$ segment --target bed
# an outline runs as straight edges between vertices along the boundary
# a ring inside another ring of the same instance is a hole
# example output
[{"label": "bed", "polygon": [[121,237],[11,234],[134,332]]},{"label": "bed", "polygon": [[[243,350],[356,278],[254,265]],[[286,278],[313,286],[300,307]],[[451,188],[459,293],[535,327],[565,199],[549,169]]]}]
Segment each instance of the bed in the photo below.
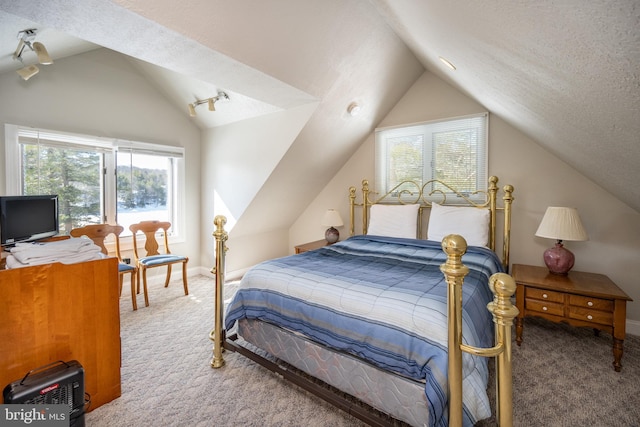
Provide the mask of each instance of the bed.
[{"label": "bed", "polygon": [[[360,202],[353,187],[349,188],[350,237],[340,242],[312,251],[259,263],[246,273],[224,316],[222,312],[226,232],[223,217],[215,218],[216,260],[216,308],[214,329],[211,334],[214,345],[213,368],[224,366],[222,348],[241,353],[372,425],[386,425],[396,419],[414,426],[472,425],[492,414],[487,394],[488,368],[487,356],[497,356],[497,395],[500,400],[497,417],[503,426],[511,423],[511,383],[510,336],[512,320],[518,313],[509,300],[516,286],[506,272],[509,256],[510,217],[513,187],[505,185],[501,207],[497,202],[497,178],[491,177],[488,192],[479,195],[462,193],[439,181],[431,181],[422,185],[411,182],[401,183],[388,193],[373,199],[365,179]],[[496,254],[497,212],[502,212],[502,257]],[[355,235],[356,209],[362,209],[362,234]]]}]

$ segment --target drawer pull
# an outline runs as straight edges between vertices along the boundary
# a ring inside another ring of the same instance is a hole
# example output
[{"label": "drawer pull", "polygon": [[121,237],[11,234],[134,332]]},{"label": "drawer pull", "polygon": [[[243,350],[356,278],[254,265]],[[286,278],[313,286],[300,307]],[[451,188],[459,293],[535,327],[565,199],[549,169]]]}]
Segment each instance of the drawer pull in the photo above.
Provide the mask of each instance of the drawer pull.
[{"label": "drawer pull", "polygon": [[543,311],[547,311],[549,309],[545,306],[543,306],[542,309]]},{"label": "drawer pull", "polygon": [[545,299],[549,298],[547,297],[549,296],[545,293],[541,296]]},{"label": "drawer pull", "polygon": [[590,308],[591,307],[594,305],[592,301],[588,301],[587,304]]},{"label": "drawer pull", "polygon": [[587,319],[590,320],[594,319],[593,318],[593,316],[591,315],[587,315]]}]

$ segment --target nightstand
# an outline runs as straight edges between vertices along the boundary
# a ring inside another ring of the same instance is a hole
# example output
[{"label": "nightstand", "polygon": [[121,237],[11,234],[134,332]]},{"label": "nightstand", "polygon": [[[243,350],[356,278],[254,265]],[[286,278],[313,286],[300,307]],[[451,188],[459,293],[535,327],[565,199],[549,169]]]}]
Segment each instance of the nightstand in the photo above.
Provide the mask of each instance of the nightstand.
[{"label": "nightstand", "polygon": [[295,253],[298,254],[317,249],[331,244],[324,239],[316,241],[307,243],[295,246]]},{"label": "nightstand", "polygon": [[517,285],[516,296],[516,305],[520,312],[516,319],[516,344],[522,345],[523,319],[527,316],[538,316],[554,322],[565,322],[573,326],[584,327],[591,327],[595,330],[609,332],[613,337],[614,370],[620,372],[623,352],[623,343],[625,338],[626,302],[633,300],[605,275],[575,271],[571,271],[566,275],[551,274],[546,267],[513,264],[512,275]]}]

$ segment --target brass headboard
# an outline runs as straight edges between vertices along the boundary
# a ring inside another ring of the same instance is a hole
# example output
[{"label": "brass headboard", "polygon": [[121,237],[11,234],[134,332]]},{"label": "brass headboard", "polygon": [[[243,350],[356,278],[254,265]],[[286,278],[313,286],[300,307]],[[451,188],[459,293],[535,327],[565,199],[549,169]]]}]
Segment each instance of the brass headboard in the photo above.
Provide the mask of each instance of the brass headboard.
[{"label": "brass headboard", "polygon": [[[503,186],[502,206],[498,206],[498,179],[495,175],[489,178],[487,191],[478,191],[471,193],[460,192],[452,186],[440,180],[430,180],[422,184],[412,181],[403,181],[383,195],[372,199],[372,194],[377,194],[370,191],[368,179],[362,180],[361,201],[357,202],[356,187],[352,186],[349,190],[350,208],[350,235],[354,236],[355,232],[356,207],[362,208],[362,235],[367,233],[369,218],[369,208],[376,204],[419,204],[418,217],[418,238],[426,238],[423,232],[423,211],[431,207],[434,202],[443,205],[469,206],[481,209],[490,209],[490,219],[489,248],[495,252],[497,235],[497,216],[501,210],[504,214],[502,260],[503,267],[508,271],[510,246],[511,208],[514,188],[510,185]],[[447,197],[455,199],[447,201]]]}]

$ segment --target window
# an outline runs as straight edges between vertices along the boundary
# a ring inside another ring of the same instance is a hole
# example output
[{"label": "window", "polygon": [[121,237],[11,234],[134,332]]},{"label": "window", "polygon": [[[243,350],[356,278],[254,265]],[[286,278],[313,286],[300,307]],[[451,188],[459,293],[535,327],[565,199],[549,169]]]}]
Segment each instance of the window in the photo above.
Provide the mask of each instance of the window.
[{"label": "window", "polygon": [[[415,190],[415,186],[400,183],[407,181],[413,181],[420,186],[433,179],[444,181],[465,195],[478,191],[487,191],[488,136],[488,113],[484,114],[416,124],[399,127],[376,129],[375,138],[376,178],[375,183],[376,191],[380,197],[391,192],[390,196],[396,197],[404,190]],[[436,190],[452,193],[448,189],[435,183],[427,192]]]},{"label": "window", "polygon": [[184,148],[71,134],[6,125],[6,135],[7,189],[9,193],[23,195],[46,194],[59,194],[59,221],[61,234],[66,234],[73,228],[95,223],[118,223],[124,227],[123,235],[130,234],[128,227],[133,223],[150,218],[172,222],[172,235],[178,234],[181,224],[178,208],[181,204],[178,188],[182,185]]}]

